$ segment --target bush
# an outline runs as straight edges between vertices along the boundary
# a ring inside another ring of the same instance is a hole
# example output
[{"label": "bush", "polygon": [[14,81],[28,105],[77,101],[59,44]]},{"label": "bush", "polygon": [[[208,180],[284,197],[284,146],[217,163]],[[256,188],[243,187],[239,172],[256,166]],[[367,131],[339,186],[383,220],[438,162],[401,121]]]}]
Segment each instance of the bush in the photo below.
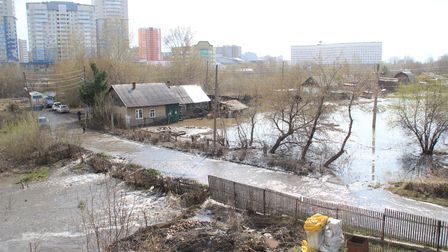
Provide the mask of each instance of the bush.
[{"label": "bush", "polygon": [[5,158],[17,164],[23,164],[31,161],[36,164],[43,165],[58,161],[62,159],[73,157],[82,150],[78,146],[78,138],[68,135],[64,132],[56,132],[52,135],[50,131],[45,129],[40,129],[36,117],[31,113],[27,113],[18,117],[14,120],[8,121],[1,129],[2,134],[0,136],[0,148]]}]

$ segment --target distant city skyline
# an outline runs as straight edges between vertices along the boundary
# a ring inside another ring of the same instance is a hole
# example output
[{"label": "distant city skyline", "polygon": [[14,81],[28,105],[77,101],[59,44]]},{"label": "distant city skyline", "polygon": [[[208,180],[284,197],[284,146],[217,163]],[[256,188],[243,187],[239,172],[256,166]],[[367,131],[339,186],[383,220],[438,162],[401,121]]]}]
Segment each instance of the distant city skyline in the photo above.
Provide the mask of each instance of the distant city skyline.
[{"label": "distant city skyline", "polygon": [[[431,57],[435,60],[448,52],[448,36],[444,35],[445,13],[448,8],[448,1],[439,0],[393,1],[382,0],[372,1],[344,0],[339,1],[321,0],[304,2],[291,0],[282,0],[274,2],[266,0],[252,1],[227,0],[225,4],[221,4],[219,11],[209,7],[210,2],[203,0],[190,1],[174,0],[151,2],[139,0],[129,0],[129,28],[131,35],[131,46],[138,46],[138,27],[160,27],[163,35],[169,34],[169,29],[179,26],[191,27],[196,41],[205,40],[216,46],[231,44],[242,46],[243,52],[254,52],[261,56],[267,55],[276,56],[282,55],[284,59],[290,59],[290,49],[292,45],[310,45],[322,42],[326,44],[337,43],[379,41],[383,42],[383,60],[387,61],[393,57],[411,57],[417,60],[424,61]],[[35,0],[15,0],[17,22],[18,38],[27,40],[26,2],[43,2]],[[92,4],[92,0],[78,0],[73,3]],[[161,10],[147,14],[147,9]]]}]

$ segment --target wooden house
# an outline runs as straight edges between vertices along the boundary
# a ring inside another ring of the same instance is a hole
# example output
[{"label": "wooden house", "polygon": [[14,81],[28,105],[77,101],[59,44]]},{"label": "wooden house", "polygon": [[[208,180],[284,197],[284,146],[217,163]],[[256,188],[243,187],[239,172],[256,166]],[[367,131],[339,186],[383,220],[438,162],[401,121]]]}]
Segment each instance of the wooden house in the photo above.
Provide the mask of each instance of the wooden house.
[{"label": "wooden house", "polygon": [[124,84],[112,85],[109,91],[109,95],[112,100],[114,122],[118,123],[119,126],[134,127],[154,125],[168,124],[177,122],[179,119],[179,100],[168,87],[165,83],[146,83],[138,84],[134,83],[132,84]]}]

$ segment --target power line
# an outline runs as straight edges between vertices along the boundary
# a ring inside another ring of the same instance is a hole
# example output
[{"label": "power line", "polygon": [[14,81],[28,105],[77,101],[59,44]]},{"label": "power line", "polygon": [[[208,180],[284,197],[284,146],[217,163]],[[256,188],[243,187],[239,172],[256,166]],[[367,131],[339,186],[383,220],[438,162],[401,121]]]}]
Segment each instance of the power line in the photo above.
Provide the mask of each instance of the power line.
[{"label": "power line", "polygon": [[83,74],[83,70],[75,70],[75,71],[59,73],[39,73],[37,72],[27,73],[27,77],[30,76],[35,76],[39,78],[41,76],[47,77],[56,76],[64,75],[81,74],[81,75]]}]

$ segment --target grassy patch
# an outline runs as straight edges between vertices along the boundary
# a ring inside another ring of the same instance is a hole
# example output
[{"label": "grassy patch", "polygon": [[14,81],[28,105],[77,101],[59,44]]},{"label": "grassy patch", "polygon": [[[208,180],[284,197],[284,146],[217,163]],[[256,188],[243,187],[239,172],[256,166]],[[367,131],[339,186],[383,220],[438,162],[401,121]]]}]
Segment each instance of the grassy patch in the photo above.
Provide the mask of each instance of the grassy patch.
[{"label": "grassy patch", "polygon": [[444,206],[448,206],[448,181],[428,180],[424,181],[414,182],[415,181],[398,182],[392,183],[392,186],[386,189],[394,193],[406,197],[418,200],[436,204]]},{"label": "grassy patch", "polygon": [[50,174],[49,168],[47,167],[41,167],[41,168],[31,171],[25,174],[20,181],[20,182],[25,183],[27,183],[35,181],[40,181],[48,178]]}]

